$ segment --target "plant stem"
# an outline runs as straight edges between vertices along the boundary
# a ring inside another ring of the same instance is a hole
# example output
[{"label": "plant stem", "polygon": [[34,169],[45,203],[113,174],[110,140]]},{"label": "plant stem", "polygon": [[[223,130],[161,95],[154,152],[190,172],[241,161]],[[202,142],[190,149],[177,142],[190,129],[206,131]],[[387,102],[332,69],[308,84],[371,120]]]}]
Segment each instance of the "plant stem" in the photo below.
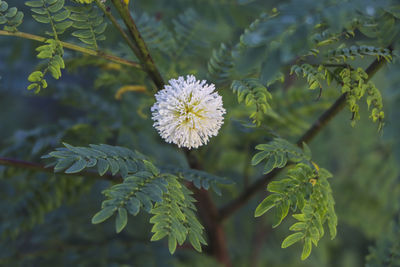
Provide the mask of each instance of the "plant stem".
[{"label": "plant stem", "polygon": [[[265,190],[266,185],[280,173],[284,169],[274,169],[273,171],[264,176],[260,178],[245,190],[235,199],[230,202],[220,209],[219,213],[220,215],[219,220],[222,221],[230,217],[235,211],[239,209],[244,205],[257,193],[261,191]],[[331,106],[331,107],[322,114],[296,143],[298,146],[302,146],[303,142],[308,142],[312,140],[322,129],[325,126],[346,106],[346,94],[342,94]],[[384,66],[386,62],[384,59],[380,60],[376,59],[376,60],[372,62],[366,70],[366,72],[368,75],[368,80],[372,78],[376,72]]]},{"label": "plant stem", "polygon": [[104,13],[121,35],[131,49],[134,53],[135,55],[139,53],[139,50],[132,41],[126,33],[112,14],[110,10],[99,0],[95,0],[98,6]]},{"label": "plant stem", "polygon": [[[135,62],[120,58],[119,57],[104,53],[104,52],[82,47],[71,43],[63,42],[59,42],[62,44],[63,48],[65,48],[76,51],[81,52],[81,53],[93,56],[101,57],[119,64],[141,69],[141,68],[140,64]],[[44,37],[28,33],[20,32],[12,32],[1,30],[0,31],[0,35],[7,36],[13,36],[36,41],[41,42],[45,42],[49,39]]]},{"label": "plant stem", "polygon": [[[44,165],[36,163],[25,161],[15,159],[0,157],[0,165],[22,168],[28,170],[43,172],[54,173],[54,169],[51,167],[45,167]],[[83,172],[71,174],[62,173],[61,175],[76,176],[81,176],[95,178],[100,179],[104,179],[109,180],[115,182],[122,182],[122,178],[118,176],[112,176],[111,173],[107,173],[103,176],[101,176],[94,172],[86,171],[84,172]]]},{"label": "plant stem", "polygon": [[155,84],[158,90],[162,89],[164,85],[164,81],[152,58],[148,49],[140,33],[137,28],[135,23],[126,4],[120,0],[111,0],[123,20],[128,29],[129,33],[135,44],[137,49],[133,49],[133,51],[141,63],[142,63],[143,67]]}]

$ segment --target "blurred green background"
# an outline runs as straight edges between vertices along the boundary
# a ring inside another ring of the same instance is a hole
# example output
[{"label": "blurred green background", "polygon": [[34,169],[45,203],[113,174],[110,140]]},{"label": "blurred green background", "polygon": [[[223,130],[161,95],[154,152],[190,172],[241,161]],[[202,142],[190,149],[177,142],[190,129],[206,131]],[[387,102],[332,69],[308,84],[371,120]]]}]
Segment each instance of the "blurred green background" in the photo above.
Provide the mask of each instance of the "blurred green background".
[{"label": "blurred green background", "polygon": [[[373,80],[384,98],[385,124],[382,134],[377,132],[376,125],[369,120],[366,104],[361,105],[361,119],[354,128],[350,126],[351,113],[345,110],[335,117],[310,144],[314,161],[334,174],[331,184],[336,202],[336,210],[339,220],[337,237],[332,241],[326,235],[305,262],[300,261],[301,246],[297,244],[284,250],[279,247],[293,221],[290,217],[278,229],[273,229],[268,215],[258,218],[253,217],[254,209],[266,194],[261,193],[224,224],[233,266],[364,266],[371,247],[381,242],[374,255],[386,254],[385,248],[400,239],[400,232],[392,232],[399,211],[400,191],[400,121],[400,61],[395,58],[394,62],[380,70]],[[40,62],[35,56],[38,43],[13,37],[0,36],[0,156],[42,163],[40,157],[65,142],[75,145],[106,143],[134,148],[165,164],[186,165],[184,157],[174,146],[163,143],[152,127],[149,108],[152,104],[152,97],[137,93],[126,93],[121,101],[113,96],[122,85],[147,83],[144,74],[126,68],[112,69],[105,61],[91,59],[66,50],[65,60],[67,67],[58,81],[49,78],[49,87],[36,94],[26,89],[28,76]],[[0,231],[2,238],[0,245],[0,266],[53,266],[57,264],[65,266],[213,266],[218,264],[209,256],[180,248],[174,256],[170,256],[164,242],[150,243],[150,227],[146,213],[131,219],[127,227],[120,235],[115,235],[112,222],[94,226],[89,222],[102,200],[101,190],[107,187],[108,182],[80,178],[62,177],[63,185],[53,175],[25,171],[0,166]],[[287,3],[313,15],[324,5],[312,1],[174,0],[133,0],[134,15],[142,20],[138,26],[154,28],[161,22],[171,29],[188,17],[192,19],[187,25],[196,28],[187,44],[178,43],[184,51],[169,58],[161,55],[160,47],[150,46],[165,78],[192,73],[201,78],[207,78],[207,63],[213,52],[222,42],[232,45],[237,42],[244,29],[264,11],[268,12]],[[209,172],[233,179],[237,185],[224,187],[222,197],[213,196],[219,207],[235,196],[249,183],[258,177],[262,170],[249,167],[247,180],[242,180],[242,174],[254,152],[254,146],[264,140],[263,133],[269,127],[293,141],[340,95],[339,89],[332,86],[323,91],[322,98],[316,102],[317,92],[308,91],[304,81],[297,79],[284,95],[276,97],[275,108],[285,113],[285,107],[296,116],[294,121],[287,120],[282,126],[272,123],[260,129],[242,127],[244,106],[239,106],[229,87],[223,83],[219,88],[228,111],[223,129],[207,146],[198,150]],[[101,43],[100,48],[116,55],[135,60],[110,24],[106,41]],[[18,7],[25,15],[20,31],[43,35],[44,26],[32,20],[29,9],[20,1],[10,0],[8,5]],[[343,4],[335,6],[335,1],[322,1],[332,10],[337,10],[336,19],[340,20],[347,7]],[[379,1],[354,1],[358,6],[375,7]],[[366,58],[355,63],[365,68],[374,58]],[[356,34],[357,42],[369,44],[376,41],[363,38]],[[289,45],[282,44],[281,53],[291,53]],[[281,56],[275,66],[283,66],[288,61]],[[296,38],[300,46],[307,36],[300,34]],[[291,99],[290,92],[302,92],[297,99]],[[395,52],[399,43],[397,38],[394,42]]]}]

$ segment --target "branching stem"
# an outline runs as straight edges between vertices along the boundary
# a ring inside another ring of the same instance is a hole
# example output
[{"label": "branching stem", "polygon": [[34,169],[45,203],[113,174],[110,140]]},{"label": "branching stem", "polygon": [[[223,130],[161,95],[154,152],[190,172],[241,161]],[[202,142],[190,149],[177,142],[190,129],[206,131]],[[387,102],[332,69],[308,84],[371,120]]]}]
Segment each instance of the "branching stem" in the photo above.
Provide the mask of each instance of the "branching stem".
[{"label": "branching stem", "polygon": [[[116,56],[104,53],[105,52],[94,50],[70,43],[66,42],[60,42],[64,48],[80,52],[87,55],[100,57],[114,62],[123,65],[129,66],[135,68],[141,69],[141,68],[140,64],[135,62],[120,58]],[[36,41],[41,42],[45,42],[49,39],[44,37],[23,32],[12,32],[1,30],[0,31],[0,35],[7,36],[13,36]]]},{"label": "branching stem", "polygon": [[137,28],[135,23],[131,15],[127,5],[123,1],[119,0],[112,0],[113,4],[123,20],[128,29],[130,35],[133,40],[135,45],[137,49],[133,49],[133,51],[136,55],[140,62],[142,63],[143,67],[157,87],[157,90],[161,90],[164,85],[164,81],[152,58],[148,49],[140,33]]}]

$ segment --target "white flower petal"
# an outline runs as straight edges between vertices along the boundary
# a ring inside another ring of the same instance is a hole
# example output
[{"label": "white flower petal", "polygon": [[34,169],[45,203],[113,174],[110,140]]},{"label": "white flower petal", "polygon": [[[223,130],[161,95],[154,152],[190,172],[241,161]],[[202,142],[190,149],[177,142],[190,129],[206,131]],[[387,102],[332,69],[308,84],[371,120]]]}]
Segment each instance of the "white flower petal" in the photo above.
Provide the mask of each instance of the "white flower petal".
[{"label": "white flower petal", "polygon": [[164,89],[155,94],[156,102],[151,108],[152,114],[152,119],[155,121],[153,125],[158,131],[161,136],[166,142],[177,144],[179,147],[196,148],[208,142],[210,137],[217,135],[220,128],[223,123],[223,116],[226,112],[222,104],[222,97],[216,92],[214,92],[215,88],[214,84],[206,84],[206,81],[198,81],[193,75],[189,75],[185,78],[181,77],[169,80],[169,85],[165,85]]}]

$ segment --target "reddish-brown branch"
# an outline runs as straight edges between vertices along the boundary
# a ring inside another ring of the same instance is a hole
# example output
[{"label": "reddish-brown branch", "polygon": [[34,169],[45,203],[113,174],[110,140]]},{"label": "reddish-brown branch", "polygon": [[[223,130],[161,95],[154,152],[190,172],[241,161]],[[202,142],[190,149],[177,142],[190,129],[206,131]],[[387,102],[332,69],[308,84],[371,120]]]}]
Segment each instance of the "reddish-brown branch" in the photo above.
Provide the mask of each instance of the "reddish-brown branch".
[{"label": "reddish-brown branch", "polygon": [[[208,239],[208,246],[206,252],[212,255],[221,263],[228,267],[232,266],[231,263],[226,243],[226,239],[224,230],[222,225],[218,218],[220,217],[218,210],[209,192],[203,189],[197,189],[191,182],[188,187],[194,192],[194,196],[197,201],[196,204],[197,210],[205,228]],[[186,157],[188,161],[190,168],[195,169],[202,169],[202,167],[197,159],[194,154],[189,151],[190,150],[185,150]]]}]

